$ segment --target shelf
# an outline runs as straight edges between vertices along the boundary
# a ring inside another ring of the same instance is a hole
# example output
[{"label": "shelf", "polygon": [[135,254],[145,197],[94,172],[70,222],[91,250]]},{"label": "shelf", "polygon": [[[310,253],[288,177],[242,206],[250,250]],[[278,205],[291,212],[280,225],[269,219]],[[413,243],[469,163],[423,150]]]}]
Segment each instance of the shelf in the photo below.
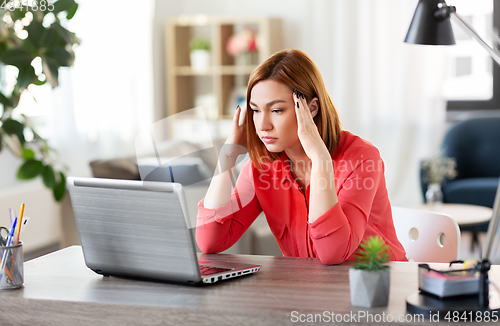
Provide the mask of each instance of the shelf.
[{"label": "shelf", "polygon": [[[233,116],[223,115],[221,116],[216,117],[218,118],[208,117],[205,116],[205,120],[210,121],[233,120]],[[201,118],[200,116],[196,115],[183,115],[176,117],[176,119],[183,120],[200,120]]]},{"label": "shelf", "polygon": [[[184,15],[170,18],[165,27],[165,50],[166,56],[165,75],[167,79],[166,97],[167,101],[166,115],[179,117],[179,126],[184,125],[188,129],[186,123],[190,120],[200,120],[201,116],[182,116],[177,114],[200,106],[204,108],[206,120],[219,121],[223,125],[227,124],[230,129],[236,104],[244,103],[246,94],[246,87],[249,77],[259,64],[265,60],[272,54],[282,49],[281,20],[262,16],[236,16]],[[258,42],[257,51],[245,56],[233,56],[227,52],[226,47],[231,37],[246,28],[256,31]],[[210,43],[211,65],[204,70],[194,69],[191,65],[189,42],[195,37],[207,39]]]},{"label": "shelf", "polygon": [[250,75],[257,66],[214,66],[208,67],[204,70],[194,69],[190,66],[178,66],[173,69],[172,74],[180,76],[201,76],[224,75]]}]

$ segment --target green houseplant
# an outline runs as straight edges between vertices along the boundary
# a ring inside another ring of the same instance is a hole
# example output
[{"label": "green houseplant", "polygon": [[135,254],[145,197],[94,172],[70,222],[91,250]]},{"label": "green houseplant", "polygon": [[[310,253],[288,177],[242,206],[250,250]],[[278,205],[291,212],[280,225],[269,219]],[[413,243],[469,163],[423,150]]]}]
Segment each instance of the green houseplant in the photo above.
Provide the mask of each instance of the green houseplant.
[{"label": "green houseplant", "polygon": [[19,103],[22,94],[26,92],[30,95],[29,88],[33,85],[43,85],[48,82],[52,88],[58,87],[58,72],[60,67],[68,67],[73,64],[75,56],[73,46],[80,43],[79,39],[71,32],[62,26],[62,21],[72,19],[79,5],[73,0],[60,0],[53,2],[41,0],[29,2],[9,0],[2,2],[0,9],[0,74],[5,73],[5,68],[16,69],[18,74],[13,82],[0,84],[0,151],[6,147],[23,161],[17,172],[17,177],[24,180],[41,177],[46,187],[52,189],[54,197],[57,201],[62,200],[66,191],[65,176],[64,172],[66,168],[58,163],[56,152],[35,130],[28,117],[16,114],[15,110]]},{"label": "green houseplant", "polygon": [[349,276],[351,299],[351,304],[354,306],[368,307],[381,306],[387,306],[389,296],[390,274],[389,267],[383,264],[389,261],[388,247],[378,235],[374,237],[369,237],[365,242],[360,245],[361,248],[356,252],[356,259],[358,262],[354,267],[349,269]]},{"label": "green houseplant", "polygon": [[194,38],[189,42],[190,54],[190,60],[192,69],[196,71],[204,71],[208,69],[210,65],[211,58],[210,53],[211,45],[209,40],[202,38]]},{"label": "green houseplant", "polygon": [[211,46],[210,45],[210,41],[206,39],[202,38],[193,38],[189,43],[190,51],[199,50],[211,51],[210,50]]}]

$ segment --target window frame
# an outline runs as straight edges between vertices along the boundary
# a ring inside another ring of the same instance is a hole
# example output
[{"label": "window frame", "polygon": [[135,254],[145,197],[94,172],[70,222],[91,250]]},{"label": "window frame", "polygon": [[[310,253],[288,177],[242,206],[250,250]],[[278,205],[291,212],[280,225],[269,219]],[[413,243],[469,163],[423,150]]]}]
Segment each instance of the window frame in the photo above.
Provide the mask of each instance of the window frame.
[{"label": "window frame", "polygon": [[[493,88],[493,94],[491,99],[487,100],[451,100],[447,101],[447,106],[446,110],[448,114],[481,111],[485,111],[493,113],[495,110],[500,111],[500,65],[496,63],[493,59],[489,59],[492,60]],[[500,0],[493,0],[493,29],[496,33],[500,33]],[[460,13],[460,8],[457,8],[457,13]],[[500,45],[496,45],[498,49]]]}]

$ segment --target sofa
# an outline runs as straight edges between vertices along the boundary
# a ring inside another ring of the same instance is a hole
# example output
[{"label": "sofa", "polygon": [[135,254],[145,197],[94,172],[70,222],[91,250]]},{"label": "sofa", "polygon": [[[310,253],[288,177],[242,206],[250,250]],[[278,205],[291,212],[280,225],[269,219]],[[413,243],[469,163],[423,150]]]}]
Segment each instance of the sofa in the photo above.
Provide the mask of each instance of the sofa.
[{"label": "sofa", "polygon": [[[443,202],[486,206],[492,208],[500,178],[500,117],[487,117],[485,118],[473,118],[458,122],[447,131],[441,146],[445,156],[455,158],[457,165],[457,177],[451,180],[446,178],[442,184]],[[478,243],[478,232],[487,230],[487,223],[478,227],[461,227],[462,231],[472,231],[473,235],[472,246]],[[421,170],[422,191],[425,201],[425,194],[427,187]]]}]

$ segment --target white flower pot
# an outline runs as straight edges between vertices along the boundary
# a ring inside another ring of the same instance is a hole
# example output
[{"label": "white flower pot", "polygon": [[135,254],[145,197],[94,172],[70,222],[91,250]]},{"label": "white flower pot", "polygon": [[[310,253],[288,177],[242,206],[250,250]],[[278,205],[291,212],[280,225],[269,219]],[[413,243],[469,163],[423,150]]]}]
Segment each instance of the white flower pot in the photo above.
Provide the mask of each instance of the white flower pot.
[{"label": "white flower pot", "polygon": [[210,66],[211,60],[211,56],[209,51],[203,50],[194,50],[190,52],[190,56],[191,66],[193,70],[201,72],[208,70]]},{"label": "white flower pot", "polygon": [[349,270],[349,278],[351,299],[351,303],[353,306],[366,307],[387,306],[389,297],[390,279],[390,269],[374,272],[351,268]]}]

